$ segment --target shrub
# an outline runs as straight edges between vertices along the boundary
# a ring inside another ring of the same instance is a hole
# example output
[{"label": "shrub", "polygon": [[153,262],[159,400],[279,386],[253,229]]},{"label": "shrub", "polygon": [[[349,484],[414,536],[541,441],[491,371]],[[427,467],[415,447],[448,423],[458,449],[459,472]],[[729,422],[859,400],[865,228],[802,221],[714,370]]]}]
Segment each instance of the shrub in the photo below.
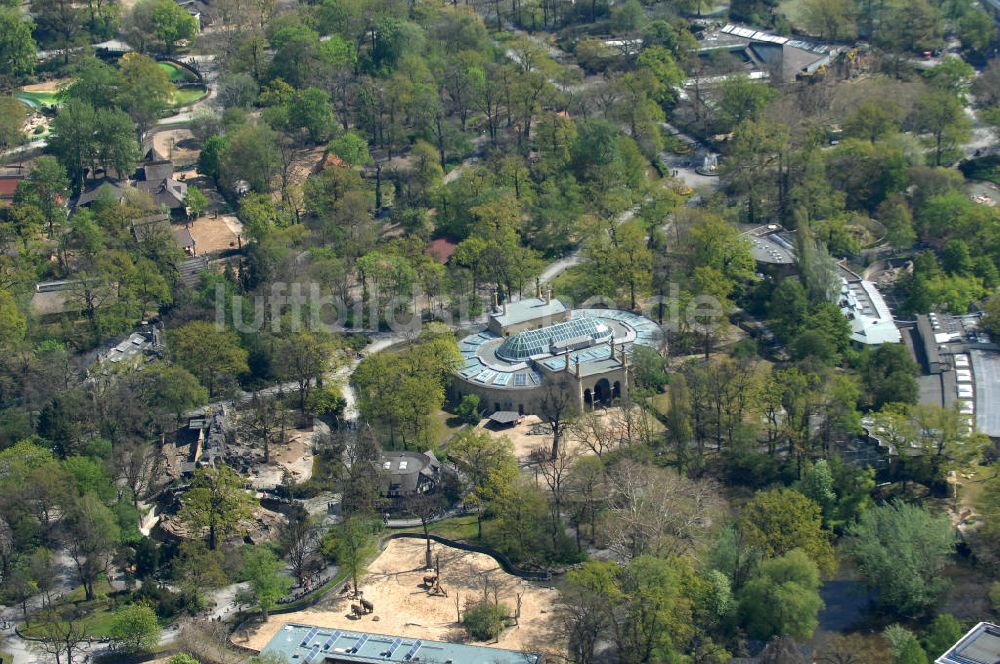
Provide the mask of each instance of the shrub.
[{"label": "shrub", "polygon": [[167,662],[167,664],[200,664],[199,660],[185,653],[181,653],[171,657]]},{"label": "shrub", "polygon": [[151,607],[160,618],[167,619],[175,616],[187,609],[193,609],[197,607],[189,607],[189,599],[182,593],[175,592],[164,586],[153,583],[145,583],[134,595],[135,600]]},{"label": "shrub", "polygon": [[495,604],[487,600],[481,600],[474,603],[467,604],[465,610],[463,618],[463,625],[471,638],[481,641],[485,641],[498,638],[511,616],[508,607],[502,603]]},{"label": "shrub", "polygon": [[925,651],[929,656],[935,658],[945,653],[961,638],[964,633],[961,625],[955,617],[945,612],[936,616],[928,629],[923,635],[922,644]]},{"label": "shrub", "polygon": [[127,653],[133,653],[151,650],[158,644],[161,632],[157,619],[156,613],[149,607],[143,604],[134,604],[121,608],[114,616],[109,631],[114,650]]},{"label": "shrub", "polygon": [[474,425],[478,423],[480,418],[479,410],[480,402],[479,395],[469,394],[463,397],[461,402],[456,409],[456,415],[465,423]]}]

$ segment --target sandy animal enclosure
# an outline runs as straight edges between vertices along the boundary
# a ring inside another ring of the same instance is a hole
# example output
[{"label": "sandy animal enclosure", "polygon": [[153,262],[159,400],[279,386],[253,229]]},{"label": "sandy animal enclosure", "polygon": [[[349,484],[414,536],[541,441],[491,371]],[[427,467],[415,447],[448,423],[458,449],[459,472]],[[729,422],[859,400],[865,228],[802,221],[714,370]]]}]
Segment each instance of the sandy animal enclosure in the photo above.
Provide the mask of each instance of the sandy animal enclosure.
[{"label": "sandy animal enclosure", "polygon": [[212,215],[207,215],[190,222],[188,228],[196,243],[196,250],[199,255],[215,253],[239,248],[240,244],[238,236],[242,234],[242,225],[235,216],[223,215],[216,217]]},{"label": "sandy animal enclosure", "polygon": [[175,165],[196,163],[200,152],[200,146],[189,129],[173,129],[155,133],[152,138],[152,144],[157,153],[174,161]]},{"label": "sandy animal enclosure", "polygon": [[465,632],[456,621],[456,594],[463,608],[467,599],[477,599],[483,597],[484,577],[497,588],[499,600],[514,610],[516,593],[522,593],[520,627],[507,627],[497,644],[480,644],[515,650],[550,651],[557,646],[551,636],[555,605],[559,600],[559,593],[555,589],[522,580],[503,572],[492,557],[482,554],[466,552],[432,543],[432,555],[439,556],[442,582],[449,597],[431,597],[421,584],[424,573],[425,541],[421,539],[399,539],[390,541],[386,548],[372,564],[361,585],[365,598],[375,605],[374,613],[356,620],[349,617],[351,600],[344,596],[332,594],[315,606],[299,612],[274,616],[250,634],[246,642],[242,634],[234,636],[234,642],[259,650],[264,647],[285,623],[297,623],[443,641],[465,641]]},{"label": "sandy animal enclosure", "polygon": [[478,426],[495,438],[506,437],[513,443],[515,456],[523,462],[534,448],[547,444],[551,445],[551,434],[541,435],[533,435],[529,433],[531,429],[541,424],[541,419],[534,415],[527,415],[521,423],[514,426],[497,429],[487,426],[488,420],[482,420]]},{"label": "sandy animal enclosure", "polygon": [[[521,423],[514,426],[500,429],[494,429],[484,426],[488,420],[483,420],[480,424],[492,437],[506,437],[512,441],[515,456],[522,463],[527,461],[532,451],[540,447],[550,449],[552,444],[552,435],[550,429],[544,425],[542,419],[535,415],[527,415]],[[583,455],[592,454],[591,450],[580,438],[576,431],[565,430],[560,443],[567,449]],[[614,426],[620,410],[619,406],[595,412],[597,416],[606,426]],[[545,433],[531,433],[541,426],[545,427]]]}]

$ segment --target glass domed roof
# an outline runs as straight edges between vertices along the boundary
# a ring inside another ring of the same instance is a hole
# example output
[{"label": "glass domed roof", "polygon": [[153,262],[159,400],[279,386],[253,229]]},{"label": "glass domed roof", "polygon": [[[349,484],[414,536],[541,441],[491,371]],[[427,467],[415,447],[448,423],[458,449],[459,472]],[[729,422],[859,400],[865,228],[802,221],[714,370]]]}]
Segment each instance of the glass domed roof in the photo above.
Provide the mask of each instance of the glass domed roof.
[{"label": "glass domed roof", "polygon": [[550,353],[551,344],[585,337],[590,339],[594,344],[606,341],[612,336],[612,330],[605,324],[595,319],[587,317],[580,317],[572,320],[533,330],[523,330],[505,340],[496,351],[498,357],[511,361],[524,361],[533,356]]}]

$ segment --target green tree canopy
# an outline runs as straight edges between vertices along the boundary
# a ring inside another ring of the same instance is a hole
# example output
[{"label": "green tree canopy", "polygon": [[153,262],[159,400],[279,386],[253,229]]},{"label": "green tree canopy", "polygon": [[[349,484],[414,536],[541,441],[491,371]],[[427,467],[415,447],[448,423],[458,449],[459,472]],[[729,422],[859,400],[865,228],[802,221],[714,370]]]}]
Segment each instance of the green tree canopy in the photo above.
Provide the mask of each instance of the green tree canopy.
[{"label": "green tree canopy", "polygon": [[133,8],[125,23],[125,33],[130,43],[143,53],[155,48],[161,48],[168,54],[173,53],[178,41],[193,39],[197,32],[197,20],[185,9],[171,0],[141,0]]},{"label": "green tree canopy", "polygon": [[368,557],[374,550],[372,539],[374,532],[372,523],[362,516],[351,515],[344,520],[341,525],[334,530],[336,562],[341,566],[350,578],[354,588],[358,587],[359,577],[363,570]]},{"label": "green tree canopy", "polygon": [[24,19],[16,8],[0,7],[0,91],[6,91],[17,85],[23,77],[31,74],[34,70],[36,45],[32,37],[32,25],[30,21]]},{"label": "green tree canopy", "polygon": [[119,66],[119,83],[116,104],[128,114],[136,125],[139,136],[146,133],[160,115],[166,108],[175,89],[166,71],[152,58],[136,53],[129,53],[122,57]]},{"label": "green tree canopy", "polygon": [[291,588],[293,581],[291,577],[284,573],[284,564],[269,548],[257,546],[248,550],[244,559],[243,577],[249,582],[255,602],[263,615],[263,619],[267,621],[268,613]]},{"label": "green tree canopy", "polygon": [[933,606],[947,583],[939,575],[954,547],[955,536],[947,516],[934,516],[925,508],[900,502],[895,502],[871,509],[862,515],[858,523],[848,528],[845,550],[857,560],[860,571],[867,585],[878,593],[878,601],[885,610],[904,616],[918,615]]},{"label": "green tree canopy", "polygon": [[832,574],[837,566],[829,532],[822,528],[822,514],[820,505],[792,489],[779,488],[757,493],[744,508],[739,519],[739,527],[748,546],[759,550],[768,558],[781,556],[794,549],[800,549],[813,559],[822,574]]},{"label": "green tree canopy", "polygon": [[249,370],[247,363],[248,352],[240,347],[238,338],[235,334],[219,330],[214,324],[204,321],[195,321],[169,332],[170,345],[175,361],[195,375],[208,390],[210,395],[214,395],[221,379],[234,377]]},{"label": "green tree canopy", "polygon": [[93,493],[88,493],[70,503],[65,519],[69,536],[69,552],[75,564],[78,577],[84,588],[87,600],[95,599],[95,585],[100,575],[104,573],[110,561],[110,557],[119,541],[121,532],[114,514]]},{"label": "green tree canopy", "polygon": [[784,555],[762,562],[756,574],[741,590],[738,597],[740,622],[744,625],[750,637],[765,640],[775,636],[791,636],[800,640],[809,640],[818,624],[817,615],[824,605],[818,593],[820,584],[819,571],[815,563],[808,554],[799,549],[792,549]]},{"label": "green tree canopy", "polygon": [[144,604],[131,604],[118,610],[112,619],[109,631],[113,648],[121,653],[130,654],[150,651],[158,645],[161,631],[156,614],[153,609]]},{"label": "green tree canopy", "polygon": [[0,95],[0,153],[5,152],[9,149],[20,145],[25,139],[23,131],[24,123],[27,117],[27,107],[19,100],[12,96]]},{"label": "green tree canopy", "polygon": [[480,508],[477,514],[479,526],[479,536],[482,537],[482,519],[492,503],[499,500],[512,490],[517,474],[517,463],[513,453],[513,445],[507,437],[495,438],[485,431],[477,429],[466,429],[449,442],[448,455],[455,460],[456,464],[467,479],[469,492],[465,501]]},{"label": "green tree canopy", "polygon": [[11,349],[21,343],[24,339],[27,327],[26,317],[21,311],[12,295],[6,291],[0,291],[0,348]]},{"label": "green tree canopy", "polygon": [[[387,428],[392,442],[399,434],[405,441],[415,438],[422,441],[427,435],[430,415],[444,404],[445,385],[453,368],[461,361],[456,342],[451,334],[436,336],[425,332],[414,347],[395,353],[378,353],[364,359],[350,378],[358,394],[358,404],[362,417],[372,424]],[[369,272],[375,267],[368,265]]]},{"label": "green tree canopy", "polygon": [[362,166],[368,164],[371,160],[368,148],[368,143],[365,139],[354,132],[349,131],[343,133],[332,141],[329,146],[330,151],[348,164],[354,166]]},{"label": "green tree canopy", "polygon": [[179,517],[192,528],[206,533],[209,548],[213,550],[217,547],[220,538],[224,538],[239,528],[251,518],[257,506],[256,498],[245,489],[245,480],[228,466],[222,465],[216,468],[203,468],[196,470],[191,489],[184,495]]},{"label": "green tree canopy", "polygon": [[923,635],[922,642],[925,651],[933,659],[940,657],[950,649],[959,641],[966,631],[953,615],[946,613],[939,613],[934,619]]}]

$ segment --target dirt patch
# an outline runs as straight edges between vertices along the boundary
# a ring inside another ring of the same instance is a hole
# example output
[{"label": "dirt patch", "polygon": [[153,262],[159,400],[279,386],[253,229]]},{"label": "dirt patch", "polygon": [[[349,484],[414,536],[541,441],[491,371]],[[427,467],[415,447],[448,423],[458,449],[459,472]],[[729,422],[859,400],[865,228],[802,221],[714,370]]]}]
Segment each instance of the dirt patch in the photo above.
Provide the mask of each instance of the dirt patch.
[{"label": "dirt patch", "polygon": [[317,165],[322,161],[325,151],[325,147],[315,147],[313,148],[300,150],[296,151],[289,173],[289,182],[293,185],[302,185],[308,177],[312,175]]},{"label": "dirt patch", "polygon": [[45,93],[58,92],[73,83],[75,79],[69,78],[61,78],[41,82],[39,83],[22,86],[23,92],[36,93]]},{"label": "dirt patch", "polygon": [[196,243],[196,250],[199,255],[210,254],[240,248],[239,236],[243,233],[243,226],[236,217],[227,215],[217,216],[203,216],[189,223],[189,230]]},{"label": "dirt patch", "polygon": [[356,620],[349,617],[351,600],[344,596],[331,596],[310,609],[273,617],[253,631],[245,640],[241,637],[234,639],[238,643],[260,651],[283,625],[290,622],[442,641],[463,641],[464,631],[456,620],[456,596],[463,608],[466,600],[482,598],[484,581],[496,588],[499,600],[514,610],[517,594],[521,594],[520,626],[506,628],[498,643],[480,644],[508,649],[552,652],[561,648],[560,642],[552,637],[554,610],[560,595],[555,589],[534,584],[504,573],[493,559],[483,554],[470,553],[433,543],[432,554],[440,559],[442,585],[448,590],[449,597],[430,597],[421,584],[424,573],[425,541],[417,539],[392,540],[370,567],[368,576],[360,583],[365,598],[374,604],[375,612]]},{"label": "dirt patch", "polygon": [[174,130],[162,131],[152,135],[153,147],[157,153],[179,165],[187,165],[196,163],[200,154],[200,146],[189,129],[175,129]]},{"label": "dirt patch", "polygon": [[281,484],[284,472],[288,472],[295,483],[307,481],[311,476],[313,463],[312,441],[316,431],[311,428],[296,429],[286,432],[287,443],[271,446],[271,461],[267,466],[262,465],[255,467],[251,477],[251,485],[258,489],[272,489]]},{"label": "dirt patch", "polygon": [[296,483],[306,481],[311,477],[313,462],[312,441],[317,432],[312,428],[307,429],[296,429],[289,433],[287,444],[281,446],[273,456],[274,462],[286,469],[292,476]]}]

